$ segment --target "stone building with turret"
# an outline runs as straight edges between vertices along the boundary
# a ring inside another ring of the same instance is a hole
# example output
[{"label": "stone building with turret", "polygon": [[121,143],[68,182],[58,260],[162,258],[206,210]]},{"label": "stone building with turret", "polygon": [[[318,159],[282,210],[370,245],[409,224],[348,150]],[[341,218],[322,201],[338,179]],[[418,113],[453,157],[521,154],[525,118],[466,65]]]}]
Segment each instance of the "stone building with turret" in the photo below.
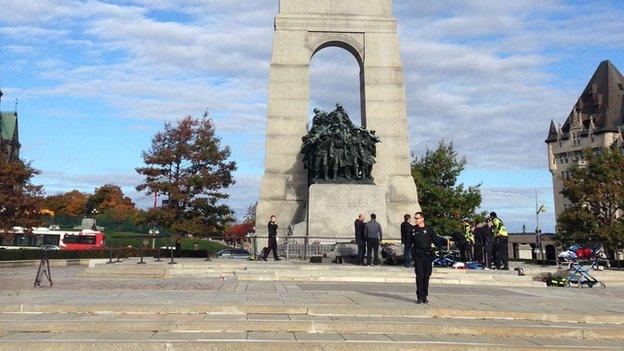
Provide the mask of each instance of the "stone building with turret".
[{"label": "stone building with turret", "polygon": [[570,166],[584,163],[584,151],[588,149],[598,152],[614,144],[624,147],[624,77],[610,61],[606,60],[601,62],[572,109],[563,125],[556,126],[551,119],[547,140],[549,169],[552,175],[556,218],[570,204],[561,193],[563,186],[563,180],[570,177]]}]

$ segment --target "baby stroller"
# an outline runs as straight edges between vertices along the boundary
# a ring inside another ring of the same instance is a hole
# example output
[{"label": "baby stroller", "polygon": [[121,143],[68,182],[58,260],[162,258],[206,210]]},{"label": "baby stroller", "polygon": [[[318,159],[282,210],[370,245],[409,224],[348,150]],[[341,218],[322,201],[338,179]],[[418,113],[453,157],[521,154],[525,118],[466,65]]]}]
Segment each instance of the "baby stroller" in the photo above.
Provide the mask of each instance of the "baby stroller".
[{"label": "baby stroller", "polygon": [[[591,275],[590,271],[598,268],[598,259],[606,259],[606,255],[601,244],[596,243],[594,244],[581,246],[577,244],[571,246],[559,255],[559,267],[566,264],[569,271],[569,274],[567,280],[567,286],[569,287],[573,284],[577,284],[580,289],[586,285],[591,288],[596,285],[606,289],[606,285]],[[589,267],[586,264],[585,266],[581,263],[590,263]]]}]

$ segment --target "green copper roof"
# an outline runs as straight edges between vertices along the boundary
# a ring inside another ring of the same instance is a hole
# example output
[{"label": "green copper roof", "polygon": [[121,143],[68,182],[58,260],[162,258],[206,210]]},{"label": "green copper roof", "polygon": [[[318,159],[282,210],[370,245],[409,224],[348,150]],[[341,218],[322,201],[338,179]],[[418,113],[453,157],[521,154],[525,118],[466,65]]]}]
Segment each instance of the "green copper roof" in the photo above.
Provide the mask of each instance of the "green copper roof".
[{"label": "green copper roof", "polygon": [[17,126],[17,114],[14,112],[1,112],[0,117],[0,126],[1,138],[5,140],[13,140]]}]

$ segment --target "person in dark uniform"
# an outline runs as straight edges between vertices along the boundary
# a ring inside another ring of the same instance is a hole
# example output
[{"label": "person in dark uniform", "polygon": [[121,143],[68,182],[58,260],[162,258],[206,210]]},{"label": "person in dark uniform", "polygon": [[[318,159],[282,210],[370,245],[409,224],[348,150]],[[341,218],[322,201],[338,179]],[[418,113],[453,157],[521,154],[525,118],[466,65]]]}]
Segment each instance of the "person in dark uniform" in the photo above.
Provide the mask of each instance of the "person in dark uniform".
[{"label": "person in dark uniform", "polygon": [[272,250],[273,252],[274,261],[281,261],[278,256],[277,251],[277,232],[278,226],[276,223],[277,218],[275,215],[271,215],[270,220],[268,224],[268,246],[262,258],[265,261],[267,261],[267,257]]},{"label": "person in dark uniform", "polygon": [[410,267],[411,265],[412,257],[411,252],[412,250],[411,245],[412,247],[411,239],[412,225],[410,222],[411,217],[410,214],[404,214],[404,222],[400,225],[401,237],[401,242],[404,246],[404,267]]},{"label": "person in dark uniform", "polygon": [[432,244],[440,241],[432,227],[427,226],[424,221],[424,217],[422,212],[417,212],[414,217],[416,224],[413,228],[412,235],[414,266],[415,267],[417,303],[428,303],[428,291],[429,279],[432,272],[432,263],[433,257]]},{"label": "person in dark uniform", "polygon": [[484,235],[483,225],[480,221],[475,221],[473,234],[475,242],[474,245],[474,261],[482,263],[484,262],[483,252],[484,242],[483,233]]},{"label": "person in dark uniform", "polygon": [[495,212],[490,212],[490,217],[492,221],[492,225],[495,242],[495,248],[494,262],[496,266],[496,269],[509,270],[508,263],[508,234],[507,230],[502,221]]},{"label": "person in dark uniform", "polygon": [[364,220],[365,218],[364,214],[359,214],[358,218],[355,220],[354,224],[355,238],[358,249],[358,260],[357,264],[364,265],[364,258],[366,254],[366,240],[364,235],[365,229],[365,224]]},{"label": "person in dark uniform", "polygon": [[491,218],[486,218],[485,224],[482,228],[483,233],[482,234],[483,240],[484,264],[485,268],[491,269],[493,267],[494,255],[494,241],[493,226]]}]

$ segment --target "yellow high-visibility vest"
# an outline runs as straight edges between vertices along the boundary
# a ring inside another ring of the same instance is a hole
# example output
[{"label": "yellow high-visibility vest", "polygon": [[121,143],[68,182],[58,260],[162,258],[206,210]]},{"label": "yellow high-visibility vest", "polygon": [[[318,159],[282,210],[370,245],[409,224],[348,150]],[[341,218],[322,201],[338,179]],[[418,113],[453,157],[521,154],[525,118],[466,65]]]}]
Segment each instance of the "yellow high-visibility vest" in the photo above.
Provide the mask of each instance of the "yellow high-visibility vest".
[{"label": "yellow high-visibility vest", "polygon": [[507,229],[505,227],[502,221],[498,218],[495,218],[492,220],[493,226],[494,237],[507,237],[508,235]]},{"label": "yellow high-visibility vest", "polygon": [[472,229],[470,225],[465,225],[464,228],[465,232],[464,233],[464,238],[469,242],[474,243],[474,235]]}]

